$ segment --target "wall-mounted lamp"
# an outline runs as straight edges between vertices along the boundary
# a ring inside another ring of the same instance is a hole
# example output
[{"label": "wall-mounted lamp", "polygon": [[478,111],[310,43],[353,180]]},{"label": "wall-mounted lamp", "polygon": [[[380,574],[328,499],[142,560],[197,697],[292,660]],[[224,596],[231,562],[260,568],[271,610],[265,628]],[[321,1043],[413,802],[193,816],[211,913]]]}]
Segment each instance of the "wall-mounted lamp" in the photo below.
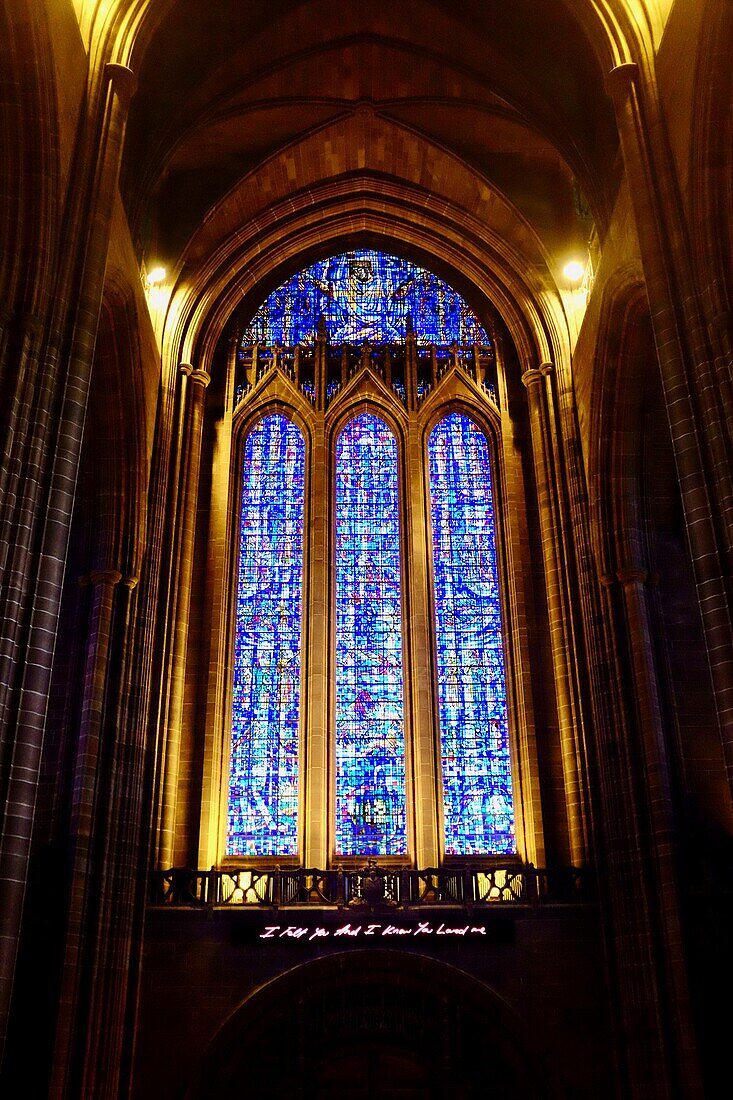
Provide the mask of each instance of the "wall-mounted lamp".
[{"label": "wall-mounted lamp", "polygon": [[158,286],[164,281],[167,275],[167,270],[161,266],[156,266],[147,273],[146,279],[146,283],[148,287]]},{"label": "wall-mounted lamp", "polygon": [[585,273],[585,266],[581,261],[574,259],[565,264],[563,270],[563,274],[567,280],[573,283],[580,283]]}]

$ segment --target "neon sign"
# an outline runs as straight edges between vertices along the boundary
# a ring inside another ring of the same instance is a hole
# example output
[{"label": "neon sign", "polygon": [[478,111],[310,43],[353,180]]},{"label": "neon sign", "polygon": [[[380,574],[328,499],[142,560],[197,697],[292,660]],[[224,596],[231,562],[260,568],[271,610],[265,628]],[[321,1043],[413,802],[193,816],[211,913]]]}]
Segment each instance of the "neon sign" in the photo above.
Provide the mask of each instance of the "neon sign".
[{"label": "neon sign", "polygon": [[347,942],[368,937],[387,938],[420,937],[424,936],[463,939],[486,937],[487,933],[486,925],[474,925],[470,924],[449,925],[442,922],[434,924],[428,921],[420,921],[415,925],[397,925],[389,923],[369,923],[357,924],[347,923],[331,929],[318,925],[267,925],[258,938],[265,940],[284,940],[309,942],[314,940],[329,939],[343,939]]}]

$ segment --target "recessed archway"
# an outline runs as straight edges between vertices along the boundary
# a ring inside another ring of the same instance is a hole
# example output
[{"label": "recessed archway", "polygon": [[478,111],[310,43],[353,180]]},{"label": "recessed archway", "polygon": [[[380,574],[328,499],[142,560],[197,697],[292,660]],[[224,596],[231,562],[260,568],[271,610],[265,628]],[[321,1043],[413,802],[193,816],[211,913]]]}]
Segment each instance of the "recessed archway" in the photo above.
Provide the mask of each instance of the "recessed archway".
[{"label": "recessed archway", "polygon": [[223,1025],[203,1055],[199,1071],[188,1091],[186,1100],[208,1100],[233,1094],[245,1085],[254,1094],[306,1097],[310,1100],[334,1100],[348,1094],[354,1100],[415,1100],[419,1098],[463,1100],[486,1095],[550,1098],[559,1095],[558,1087],[537,1053],[538,1041],[526,1042],[519,1017],[489,987],[456,968],[421,955],[377,949],[332,955],[298,966],[254,991]]}]

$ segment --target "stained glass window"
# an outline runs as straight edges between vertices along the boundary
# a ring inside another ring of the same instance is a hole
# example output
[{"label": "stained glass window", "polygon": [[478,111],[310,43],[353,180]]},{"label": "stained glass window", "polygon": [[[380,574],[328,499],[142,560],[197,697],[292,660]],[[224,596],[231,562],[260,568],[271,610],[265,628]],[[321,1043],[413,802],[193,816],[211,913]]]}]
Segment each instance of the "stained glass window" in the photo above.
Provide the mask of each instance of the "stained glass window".
[{"label": "stained glass window", "polygon": [[467,416],[455,413],[444,418],[430,434],[429,449],[439,710],[444,804],[445,849],[447,854],[509,854],[515,851],[514,820],[508,734],[506,693],[493,500],[488,446],[484,435]]},{"label": "stained glass window", "polygon": [[398,467],[396,439],[382,420],[365,413],[350,421],[339,436],[337,447],[335,515],[336,584],[336,851],[344,855],[401,855],[407,852],[405,801],[404,716]]},{"label": "stained glass window", "polygon": [[465,345],[490,343],[475,313],[457,292],[436,275],[404,259],[377,251],[361,249],[324,259],[293,276],[270,295],[258,310],[243,336],[243,343],[272,345],[278,342],[285,346],[313,342],[320,316],[324,318],[331,343],[380,343],[401,342],[405,336],[409,315],[419,343],[445,345],[454,342]]},{"label": "stained glass window", "polygon": [[300,654],[303,548],[304,471],[304,441],[299,429],[282,415],[271,415],[262,420],[247,438],[244,449],[239,548],[227,854],[233,855],[297,855],[298,757],[300,684]]}]

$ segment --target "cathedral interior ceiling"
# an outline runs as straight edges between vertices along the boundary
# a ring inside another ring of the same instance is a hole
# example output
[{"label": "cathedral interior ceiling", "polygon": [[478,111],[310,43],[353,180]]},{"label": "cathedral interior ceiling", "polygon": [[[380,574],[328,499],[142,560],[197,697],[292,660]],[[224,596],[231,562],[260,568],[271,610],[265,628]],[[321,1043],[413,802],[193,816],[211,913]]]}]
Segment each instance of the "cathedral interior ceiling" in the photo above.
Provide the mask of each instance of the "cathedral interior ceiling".
[{"label": "cathedral interior ceiling", "polygon": [[[585,247],[594,227],[602,237],[616,196],[618,140],[603,75],[615,58],[600,31],[599,10],[626,5],[520,0],[514,5],[457,3],[343,5],[329,0],[261,6],[223,5],[204,10],[196,0],[151,5],[119,4],[118,41],[128,34],[128,60],[139,80],[130,115],[121,187],[134,245],[146,260],[154,255],[187,278],[213,259],[215,237],[234,239],[244,225],[257,226],[285,203],[310,203],[323,223],[356,176],[364,173],[397,189],[415,208],[411,236],[419,235],[421,202],[437,201],[499,236],[515,256],[508,266],[516,271],[543,272],[544,288],[551,291],[567,255]],[[216,279],[208,284],[217,295],[221,291]],[[377,232],[375,221],[361,232]]]}]

